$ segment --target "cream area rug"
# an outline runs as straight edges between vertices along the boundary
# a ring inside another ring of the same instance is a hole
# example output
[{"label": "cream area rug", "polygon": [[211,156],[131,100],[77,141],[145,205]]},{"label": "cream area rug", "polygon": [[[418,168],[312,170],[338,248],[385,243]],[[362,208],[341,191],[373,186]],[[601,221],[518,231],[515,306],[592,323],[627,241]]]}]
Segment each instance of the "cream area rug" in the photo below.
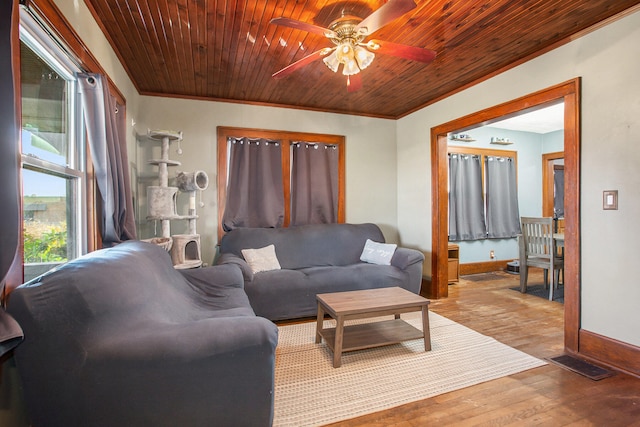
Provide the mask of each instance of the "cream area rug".
[{"label": "cream area rug", "polygon": [[[420,339],[389,346],[343,353],[341,367],[333,368],[331,351],[324,342],[315,345],[315,322],[283,326],[279,327],[279,342],[276,352],[274,426],[319,426],[387,409],[544,365],[545,362],[501,343],[430,311],[430,324],[432,348],[430,352],[424,352],[424,342]],[[422,330],[420,313],[402,314],[402,319]],[[326,320],[324,325],[335,325],[334,320]],[[369,322],[377,319],[367,319],[356,323]]]}]

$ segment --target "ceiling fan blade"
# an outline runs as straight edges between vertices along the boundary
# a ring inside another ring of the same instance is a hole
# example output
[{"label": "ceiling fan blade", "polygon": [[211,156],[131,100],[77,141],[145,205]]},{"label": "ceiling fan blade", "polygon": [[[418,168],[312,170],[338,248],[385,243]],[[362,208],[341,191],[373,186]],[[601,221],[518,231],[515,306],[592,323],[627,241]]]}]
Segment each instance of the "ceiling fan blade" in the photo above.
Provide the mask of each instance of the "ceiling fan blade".
[{"label": "ceiling fan blade", "polygon": [[428,49],[377,40],[371,40],[366,45],[372,52],[389,55],[425,63],[429,63],[435,59],[436,55],[435,51]]},{"label": "ceiling fan blade", "polygon": [[368,16],[361,22],[357,25],[356,29],[361,31],[366,35],[370,35],[388,23],[403,15],[418,6],[413,0],[390,0]]},{"label": "ceiling fan blade", "polygon": [[280,25],[316,34],[321,35],[327,37],[335,37],[336,33],[332,30],[311,24],[304,22],[288,18],[282,17],[277,18],[273,18],[270,22],[272,24]]},{"label": "ceiling fan blade", "polygon": [[358,91],[362,86],[362,79],[360,73],[358,73],[353,75],[347,76],[347,91],[350,93]]},{"label": "ceiling fan blade", "polygon": [[272,77],[279,79],[283,78],[289,75],[295,71],[326,55],[334,49],[330,48],[323,48],[313,53],[308,55],[273,74]]}]

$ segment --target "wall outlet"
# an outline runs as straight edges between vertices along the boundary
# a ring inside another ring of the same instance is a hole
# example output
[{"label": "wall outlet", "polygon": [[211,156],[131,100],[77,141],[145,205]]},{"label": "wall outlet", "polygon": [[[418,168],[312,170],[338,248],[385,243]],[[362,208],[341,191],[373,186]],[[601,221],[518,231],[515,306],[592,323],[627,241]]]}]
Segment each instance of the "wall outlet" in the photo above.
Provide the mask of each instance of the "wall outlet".
[{"label": "wall outlet", "polygon": [[490,259],[494,259],[495,258],[495,254],[494,250],[491,250],[489,255],[490,257]]}]

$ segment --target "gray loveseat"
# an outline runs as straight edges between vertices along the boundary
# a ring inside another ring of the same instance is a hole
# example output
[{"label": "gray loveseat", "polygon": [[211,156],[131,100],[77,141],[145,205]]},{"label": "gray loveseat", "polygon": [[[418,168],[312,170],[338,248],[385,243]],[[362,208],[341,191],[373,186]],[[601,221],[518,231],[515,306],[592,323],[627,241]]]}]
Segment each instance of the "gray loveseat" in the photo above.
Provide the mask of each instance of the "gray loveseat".
[{"label": "gray loveseat", "polygon": [[73,261],[18,288],[11,294],[8,309],[24,330],[24,342],[16,349],[15,358],[23,384],[28,411],[34,426],[268,426],[272,424],[275,351],[277,343],[277,327],[266,319],[255,316],[244,291],[242,274],[236,266],[218,266],[179,271],[174,269],[169,254],[154,244],[128,241],[113,248],[97,251]]},{"label": "gray loveseat", "polygon": [[[235,264],[241,266],[245,282],[245,291],[256,314],[272,320],[279,320],[315,316],[317,311],[316,295],[322,293],[399,286],[415,293],[420,293],[424,255],[419,251],[407,248],[396,248],[390,265],[379,265],[360,261],[367,239],[381,243],[385,242],[382,232],[376,224],[324,224],[278,228],[240,228],[230,231],[221,239],[217,264]],[[244,258],[241,250],[262,248],[273,244],[281,268],[254,274]]]}]

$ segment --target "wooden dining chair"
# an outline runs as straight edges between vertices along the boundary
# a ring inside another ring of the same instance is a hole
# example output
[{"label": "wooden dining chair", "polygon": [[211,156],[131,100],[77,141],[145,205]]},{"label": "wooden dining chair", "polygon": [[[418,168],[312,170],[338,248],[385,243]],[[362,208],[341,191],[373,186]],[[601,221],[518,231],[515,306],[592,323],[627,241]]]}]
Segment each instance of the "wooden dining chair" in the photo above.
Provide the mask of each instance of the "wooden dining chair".
[{"label": "wooden dining chair", "polygon": [[[557,289],[559,283],[560,271],[563,270],[563,258],[559,256],[556,247],[553,236],[553,218],[549,217],[521,217],[521,225],[522,233],[519,238],[520,266],[520,289],[522,293],[526,293],[527,289],[528,273],[528,267],[544,268],[544,280],[545,288],[549,285],[549,300],[553,300],[554,296],[554,290]],[[549,284],[548,274],[551,273],[551,284]]]}]

